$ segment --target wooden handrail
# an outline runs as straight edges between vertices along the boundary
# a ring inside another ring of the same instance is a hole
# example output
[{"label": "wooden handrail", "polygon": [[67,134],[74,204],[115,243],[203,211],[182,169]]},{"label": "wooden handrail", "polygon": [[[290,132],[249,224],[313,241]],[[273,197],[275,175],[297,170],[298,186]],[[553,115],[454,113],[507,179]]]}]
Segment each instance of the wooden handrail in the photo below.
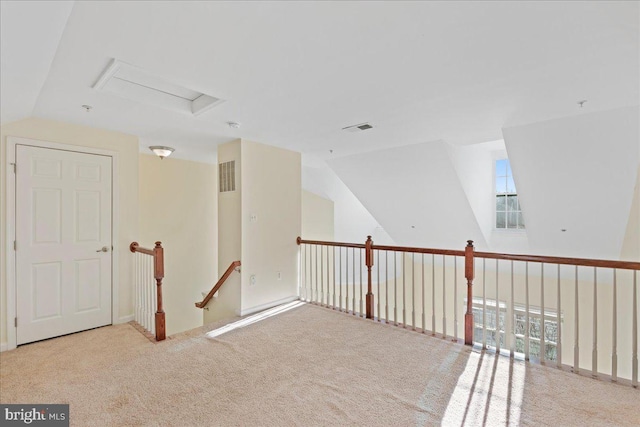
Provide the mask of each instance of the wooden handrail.
[{"label": "wooden handrail", "polygon": [[166,339],[166,324],[165,313],[163,309],[162,284],[164,276],[164,250],[160,241],[156,241],[153,249],[144,248],[139,246],[138,242],[132,242],[130,245],[130,250],[133,254],[137,252],[154,257],[154,277],[156,281],[156,286],[157,308],[155,315],[155,324],[156,340],[159,341]]},{"label": "wooden handrail", "polygon": [[518,255],[484,252],[474,252],[474,257],[481,258],[508,260],[533,262],[553,264],[571,265],[619,269],[640,270],[640,262],[621,261],[577,258],[557,257],[530,255]]},{"label": "wooden handrail", "polygon": [[441,249],[427,248],[405,247],[398,246],[380,245],[374,245],[372,249],[377,250],[391,251],[402,252],[414,253],[431,254],[441,255],[460,256],[465,256],[465,251],[461,250],[451,250]]},{"label": "wooden handrail", "polygon": [[154,256],[154,252],[153,249],[149,249],[141,247],[140,247],[138,242],[132,242],[130,245],[130,251],[133,253],[137,252],[152,256]]},{"label": "wooden handrail", "polygon": [[342,247],[357,248],[366,249],[366,245],[364,244],[347,243],[339,242],[320,241],[314,240],[305,240],[298,237],[296,241],[298,245],[303,244],[309,244],[318,245],[331,246]]},{"label": "wooden handrail", "polygon": [[194,304],[198,308],[204,308],[208,303],[216,292],[218,291],[235,269],[241,265],[241,263],[238,259],[238,261],[233,261],[227,269],[223,275],[204,298],[201,302]]},{"label": "wooden handrail", "polygon": [[[640,262],[608,260],[578,258],[509,254],[473,251],[473,256],[477,258],[482,258],[533,262],[555,264],[569,265],[636,270],[640,270]],[[370,249],[377,250],[444,255],[465,257],[465,250],[457,250],[426,248],[409,247],[385,245],[376,245],[372,244]],[[297,241],[298,245],[302,244],[306,244],[367,249],[367,244],[362,244],[309,240],[305,240],[298,237]]]}]

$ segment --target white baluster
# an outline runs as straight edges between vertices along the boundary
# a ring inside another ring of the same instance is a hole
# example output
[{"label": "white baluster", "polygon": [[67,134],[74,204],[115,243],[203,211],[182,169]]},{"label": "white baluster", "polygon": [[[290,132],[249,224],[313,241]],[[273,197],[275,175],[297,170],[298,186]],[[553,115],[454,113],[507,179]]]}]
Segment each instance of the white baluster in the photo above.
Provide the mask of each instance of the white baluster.
[{"label": "white baluster", "polygon": [[453,301],[454,323],[454,338],[457,342],[458,338],[458,313],[457,296],[458,298],[457,289],[457,256],[454,256],[454,294]]},{"label": "white baluster", "polygon": [[528,262],[525,262],[525,360],[530,360],[530,317],[529,294],[529,279]]},{"label": "white baluster", "polygon": [[579,305],[578,296],[579,298],[578,289],[578,266],[575,266],[575,317],[574,340],[574,372],[578,373],[580,368],[579,367]]},{"label": "white baluster", "polygon": [[442,280],[443,298],[443,319],[442,332],[445,338],[447,334],[446,329],[446,322],[447,324],[446,315],[446,259],[444,254],[442,257],[443,265],[443,276]]},{"label": "white baluster", "polygon": [[597,375],[598,354],[597,349],[598,336],[597,333],[597,277],[597,269],[598,268],[594,267],[594,275],[593,298],[593,328],[592,351],[592,376],[596,377]]},{"label": "white baluster", "polygon": [[495,297],[496,295],[495,303],[496,313],[494,338],[496,351],[499,355],[501,347],[500,324],[500,315],[499,292],[499,270],[498,259],[496,259],[495,271],[496,277],[496,284]]},{"label": "white baluster", "polygon": [[562,363],[562,342],[561,335],[562,331],[561,312],[561,284],[560,267],[560,263],[557,266],[557,328],[557,338],[556,349],[557,367],[561,367]]},{"label": "white baluster", "polygon": [[432,320],[431,329],[432,335],[435,335],[436,331],[436,327],[435,304],[435,286],[436,288],[435,279],[435,256],[436,255],[432,254],[432,278],[431,282],[432,288]]},{"label": "white baluster", "polygon": [[415,253],[412,253],[412,307],[412,326],[413,330],[416,330],[415,307]]},{"label": "white baluster", "polygon": [[617,382],[617,270],[613,269],[613,290],[612,325],[612,380]]}]

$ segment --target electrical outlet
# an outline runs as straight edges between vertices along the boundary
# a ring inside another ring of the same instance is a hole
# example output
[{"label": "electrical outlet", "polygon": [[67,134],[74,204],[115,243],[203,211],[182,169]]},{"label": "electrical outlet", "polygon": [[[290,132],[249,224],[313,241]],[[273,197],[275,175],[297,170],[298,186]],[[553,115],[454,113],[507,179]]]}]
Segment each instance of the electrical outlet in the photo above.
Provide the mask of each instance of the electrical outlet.
[{"label": "electrical outlet", "polygon": [[257,222],[257,214],[251,214],[250,217],[250,222],[255,223]]},{"label": "electrical outlet", "polygon": [[256,277],[255,275],[251,275],[250,278],[250,286],[255,286],[256,284]]}]

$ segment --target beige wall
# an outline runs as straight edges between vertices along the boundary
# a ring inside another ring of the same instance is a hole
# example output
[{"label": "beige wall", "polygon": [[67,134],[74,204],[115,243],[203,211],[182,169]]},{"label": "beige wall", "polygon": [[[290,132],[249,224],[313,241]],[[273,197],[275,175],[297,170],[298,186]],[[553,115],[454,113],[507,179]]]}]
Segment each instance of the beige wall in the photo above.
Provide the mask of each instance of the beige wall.
[{"label": "beige wall", "polygon": [[[217,187],[214,194],[217,194],[218,206],[217,218],[218,230],[218,278],[222,275],[233,261],[241,260],[241,196],[242,192],[241,179],[241,141],[237,140],[218,146],[218,163],[222,163],[235,160],[235,168],[236,190],[231,192],[219,193]],[[240,274],[234,272],[203,311],[204,324],[235,316],[240,310]]]},{"label": "beige wall", "polygon": [[334,241],[334,202],[307,191],[302,190],[302,231],[301,238],[308,240],[317,240]]},{"label": "beige wall", "polygon": [[[275,302],[297,297],[298,249],[296,238],[301,234],[301,157],[300,153],[253,142],[242,140],[242,167],[242,262],[241,313],[245,313],[269,306]],[[256,284],[252,286],[250,282],[252,274],[256,279]]]},{"label": "beige wall", "polygon": [[139,173],[140,216],[139,225],[141,246],[152,248],[155,241],[161,241],[165,250],[165,277],[163,285],[164,309],[166,313],[167,336],[186,330],[201,326],[203,322],[202,310],[195,307],[194,303],[202,299],[201,291],[208,292],[217,279],[217,172],[216,165],[171,158],[161,160],[153,155],[140,154]]},{"label": "beige wall", "polygon": [[132,259],[127,245],[138,237],[138,137],[120,133],[48,120],[31,118],[3,125],[0,129],[0,169],[1,193],[0,222],[2,228],[0,246],[3,254],[0,258],[0,314],[0,343],[5,344],[7,340],[6,309],[6,270],[5,266],[6,230],[6,158],[7,136],[13,136],[65,144],[109,150],[118,152],[119,196],[119,212],[117,216],[119,231],[114,245],[119,267],[118,287],[119,318],[113,318],[115,323],[133,314],[132,279]]}]

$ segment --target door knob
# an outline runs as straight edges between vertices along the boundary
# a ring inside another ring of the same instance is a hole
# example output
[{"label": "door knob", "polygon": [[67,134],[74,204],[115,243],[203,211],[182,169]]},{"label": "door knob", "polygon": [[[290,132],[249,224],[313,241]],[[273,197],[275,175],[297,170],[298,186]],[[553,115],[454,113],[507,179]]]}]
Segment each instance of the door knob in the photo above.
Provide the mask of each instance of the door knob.
[{"label": "door knob", "polygon": [[109,249],[107,246],[103,246],[102,248],[96,251],[97,252],[108,252],[109,250]]}]

